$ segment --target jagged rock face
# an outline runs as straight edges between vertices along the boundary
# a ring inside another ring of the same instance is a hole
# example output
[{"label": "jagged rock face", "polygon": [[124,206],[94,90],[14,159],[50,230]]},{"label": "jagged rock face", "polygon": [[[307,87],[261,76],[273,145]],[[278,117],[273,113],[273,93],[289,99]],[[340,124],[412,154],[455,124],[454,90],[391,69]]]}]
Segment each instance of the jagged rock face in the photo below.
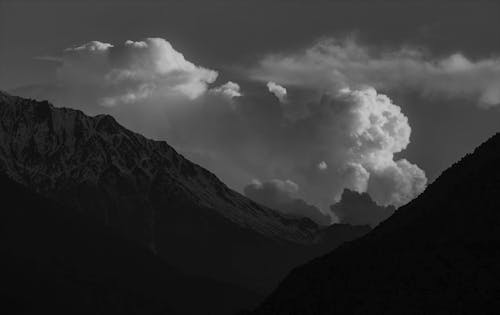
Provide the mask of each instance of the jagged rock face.
[{"label": "jagged rock face", "polygon": [[[201,207],[213,209],[234,222],[254,229],[268,236],[299,242],[313,242],[314,224],[298,226],[299,220],[294,222],[254,203],[228,188],[211,173],[184,158],[165,142],[149,140],[124,128],[108,115],[89,117],[79,111],[55,108],[47,102],[34,102],[3,95],[1,109],[0,150],[3,170],[15,179],[49,196],[61,196],[83,211],[90,211],[112,225],[123,218],[117,217],[142,204],[141,208],[149,209],[146,220],[154,225],[154,211],[149,203],[159,196],[152,196],[155,192],[192,201]],[[111,198],[124,201],[114,210],[105,200]],[[103,197],[90,200],[85,197],[95,194]]]},{"label": "jagged rock face", "polygon": [[279,287],[254,314],[468,314],[485,313],[500,307],[500,194],[500,134],[497,134],[448,169],[419,196],[408,204],[400,208],[389,218],[364,237],[341,246],[328,254],[292,271]]},{"label": "jagged rock face", "polygon": [[[254,282],[255,287],[266,287],[298,261],[319,253],[308,248],[305,253],[302,249],[306,244],[325,249],[368,232],[367,227],[355,228],[325,245],[323,238],[326,233],[310,220],[287,217],[252,201],[230,189],[208,171],[184,158],[165,142],[150,140],[119,125],[111,116],[103,115],[90,117],[77,110],[56,108],[47,102],[38,102],[0,93],[0,169],[12,178],[38,192],[104,222],[128,238],[148,246],[173,263],[190,271],[231,281],[236,277],[240,283]],[[278,261],[267,265],[275,256]]]}]

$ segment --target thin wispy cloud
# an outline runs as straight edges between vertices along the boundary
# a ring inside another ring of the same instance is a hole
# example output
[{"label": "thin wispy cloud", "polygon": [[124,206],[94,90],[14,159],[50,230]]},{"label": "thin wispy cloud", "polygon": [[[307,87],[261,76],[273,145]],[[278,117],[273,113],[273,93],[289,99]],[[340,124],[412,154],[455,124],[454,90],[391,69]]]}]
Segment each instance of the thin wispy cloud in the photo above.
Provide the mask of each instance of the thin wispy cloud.
[{"label": "thin wispy cloud", "polygon": [[500,105],[500,57],[496,56],[472,59],[459,52],[444,56],[436,57],[419,49],[404,47],[397,49],[388,49],[364,45],[353,39],[338,40],[334,39],[326,39],[318,42],[311,47],[294,53],[284,54],[277,53],[268,55],[259,61],[257,66],[249,71],[252,77],[265,82],[274,81],[291,86],[302,86],[326,91],[348,87],[354,88],[365,86],[372,86],[378,89],[408,89],[418,91],[425,96],[429,96],[449,98],[467,98],[484,108]]}]

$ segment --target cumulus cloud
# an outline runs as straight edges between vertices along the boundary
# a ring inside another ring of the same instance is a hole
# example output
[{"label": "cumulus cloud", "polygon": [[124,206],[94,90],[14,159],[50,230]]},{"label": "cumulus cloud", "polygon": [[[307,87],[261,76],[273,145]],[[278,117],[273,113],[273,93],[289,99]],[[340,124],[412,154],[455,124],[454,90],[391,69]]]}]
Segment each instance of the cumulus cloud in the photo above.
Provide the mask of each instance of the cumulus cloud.
[{"label": "cumulus cloud", "polygon": [[254,180],[244,188],[244,192],[247,197],[257,202],[282,212],[289,215],[300,217],[307,217],[319,224],[323,225],[327,225],[331,223],[331,218],[327,214],[323,214],[318,208],[312,205],[308,204],[303,200],[296,197],[299,190],[299,186],[291,180],[285,180],[273,179],[273,180],[262,182],[258,180]]},{"label": "cumulus cloud", "polygon": [[[282,125],[272,126],[280,136],[273,142],[270,137],[266,142],[272,142],[275,147],[269,148],[273,156],[261,162],[273,165],[273,171],[278,174],[291,174],[304,189],[304,193],[310,200],[314,200],[324,209],[334,202],[339,200],[343,190],[347,188],[359,192],[368,192],[377,204],[400,206],[411,200],[425,189],[427,181],[424,171],[405,159],[396,159],[395,154],[402,152],[410,143],[411,128],[407,118],[402,112],[400,107],[392,102],[386,95],[380,94],[373,88],[353,90],[346,88],[322,95],[318,101],[306,103],[307,116],[292,121],[282,117],[286,122]],[[321,170],[318,161],[324,162],[327,167]]]},{"label": "cumulus cloud", "polygon": [[219,93],[231,99],[231,98],[243,96],[242,95],[240,91],[240,87],[238,84],[231,81],[228,81],[228,82],[218,87],[216,87],[210,90],[214,93]]},{"label": "cumulus cloud", "polygon": [[287,92],[286,88],[275,83],[275,82],[269,81],[271,82],[267,82],[267,86],[268,90],[278,98],[281,103],[285,102],[286,98]]},{"label": "cumulus cloud", "polygon": [[321,161],[317,166],[319,170],[323,171],[327,169],[328,167],[327,163],[325,161]]},{"label": "cumulus cloud", "polygon": [[135,41],[127,40],[124,44],[116,45],[95,41],[78,46],[65,49],[62,58],[61,66],[58,70],[58,79],[65,85],[91,90],[98,97],[101,104],[108,106],[113,106],[123,103],[132,103],[144,100],[155,96],[180,95],[193,100],[203,94],[207,89],[208,84],[214,82],[218,75],[216,71],[197,66],[188,60],[179,52],[175,50],[169,42],[161,38],[147,38],[141,41]]},{"label": "cumulus cloud", "polygon": [[373,227],[389,217],[395,212],[395,206],[388,206],[386,207],[377,205],[370,197],[367,193],[359,193],[346,189],[342,194],[341,201],[331,206],[331,211],[339,218],[340,222],[355,225],[365,225],[367,224]]},{"label": "cumulus cloud", "polygon": [[[395,159],[395,154],[403,151],[410,143],[411,128],[407,118],[402,112],[400,107],[396,105],[385,95],[377,93],[374,88],[368,88],[353,90],[346,88],[322,96],[319,102],[312,103],[307,107],[308,115],[300,119],[289,121],[281,131],[283,138],[294,139],[285,143],[293,147],[281,148],[272,159],[278,160],[278,164],[275,168],[286,174],[292,174],[309,188],[305,195],[323,206],[339,200],[345,188],[361,193],[368,193],[377,204],[384,206],[390,205],[400,206],[408,202],[422,192],[426,188],[427,179],[423,170],[405,159]],[[287,194],[277,193],[284,191],[289,194],[297,191],[292,185],[287,186],[285,182],[272,182],[266,185],[259,183],[247,187],[244,192],[249,196],[269,206],[273,205],[270,201]],[[264,192],[275,197],[261,197]],[[259,196],[255,197],[255,191],[261,192]],[[312,165],[314,169],[309,169],[306,165]]]},{"label": "cumulus cloud", "polygon": [[491,107],[500,104],[500,57],[495,57],[473,60],[458,52],[444,57],[436,58],[429,55],[418,49],[406,48],[387,50],[362,45],[352,39],[342,40],[328,39],[319,42],[309,49],[298,53],[285,55],[279,54],[268,55],[260,61],[258,66],[251,71],[252,77],[264,81],[276,81],[292,86],[307,86],[318,90],[327,91],[346,87],[357,88],[367,85],[379,89],[409,88],[419,91],[427,96],[466,97],[472,99],[482,107]]},{"label": "cumulus cloud", "polygon": [[331,164],[341,162],[340,168],[344,170],[345,182],[344,188],[348,188],[361,192],[368,191],[377,204],[386,205],[390,204],[398,206],[406,203],[424,190],[427,180],[425,174],[420,168],[404,159],[394,160],[394,154],[400,152],[406,148],[410,141],[411,129],[406,116],[401,112],[401,108],[393,103],[387,96],[377,93],[372,87],[360,90],[341,89],[333,98],[325,100],[325,109],[320,111],[322,115],[331,116],[330,125],[335,126],[333,131],[340,139],[333,155]]},{"label": "cumulus cloud", "polygon": [[[210,86],[218,73],[190,63],[165,40],[154,39],[114,46],[109,44],[94,42],[68,49],[64,54],[58,77],[65,83],[62,89],[69,89],[71,98],[61,99],[46,97],[64,106],[75,106],[91,114],[106,113],[113,115],[124,125],[149,137],[165,140],[193,161],[211,170],[232,188],[242,190],[254,178],[293,178],[293,183],[279,182],[254,184],[245,191],[258,201],[287,213],[312,218],[318,222],[337,221],[336,216],[328,209],[331,204],[339,201],[345,188],[369,194],[377,204],[398,206],[407,202],[424,190],[427,180],[424,172],[416,165],[395,156],[406,149],[410,142],[411,128],[408,120],[398,105],[372,87],[338,86],[330,76],[336,77],[334,70],[326,73],[322,66],[316,69],[315,76],[324,76],[324,81],[298,77],[285,80],[266,80],[285,84],[292,93],[286,94],[286,103],[278,103],[265,85],[256,85],[242,96],[239,84],[230,81],[217,87]],[[107,106],[88,109],[96,100]],[[273,198],[263,198],[272,188],[276,192]],[[76,96],[83,99],[73,102]],[[300,67],[297,60],[294,67]]]}]

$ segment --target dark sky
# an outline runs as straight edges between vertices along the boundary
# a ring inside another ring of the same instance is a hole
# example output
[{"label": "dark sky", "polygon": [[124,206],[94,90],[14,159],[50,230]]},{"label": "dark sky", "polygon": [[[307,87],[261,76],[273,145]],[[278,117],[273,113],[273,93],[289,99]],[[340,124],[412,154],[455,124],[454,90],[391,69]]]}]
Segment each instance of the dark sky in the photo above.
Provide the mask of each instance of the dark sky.
[{"label": "dark sky", "polygon": [[219,69],[230,64],[253,60],[255,56],[267,52],[291,50],[311,44],[314,40],[323,36],[335,36],[354,32],[365,41],[393,45],[408,43],[424,46],[438,54],[456,51],[461,51],[471,56],[487,56],[500,51],[498,5],[496,1],[258,1],[199,1],[195,0],[177,1],[100,1],[0,0],[0,60],[1,64],[0,87],[9,88],[28,83],[43,82],[51,75],[50,66],[33,60],[34,56],[55,54],[65,47],[93,40],[116,42],[147,37],[161,37],[169,40],[191,60]]},{"label": "dark sky", "polygon": [[[217,70],[219,75],[213,85],[219,85],[229,80],[239,83],[246,98],[241,98],[239,109],[243,111],[245,102],[277,102],[268,95],[258,95],[268,91],[243,69],[255,68],[258,62],[270,54],[296,56],[322,39],[353,37],[364,46],[390,50],[412,47],[423,50],[431,60],[439,60],[458,52],[472,61],[495,60],[500,54],[500,2],[494,1],[194,1],[12,1],[0,0],[0,89],[9,90],[29,85],[52,85],[60,83],[55,71],[61,66],[61,61],[49,61],[42,57],[60,57],[64,49],[96,40],[107,43],[120,44],[130,39],[138,41],[148,37],[164,38],[189,61],[207,68]],[[470,97],[460,97],[460,93],[443,96],[419,92],[418,88],[426,83],[419,83],[411,89],[377,86],[378,92],[387,94],[408,118],[412,130],[410,144],[396,158],[405,158],[420,167],[430,182],[444,169],[500,129],[500,111],[494,106],[487,109],[477,106],[477,100]],[[251,176],[265,181],[281,175],[283,180],[290,178],[300,182],[301,189],[310,182],[281,170],[268,171],[258,170],[260,164],[236,158],[245,175],[238,179],[239,174],[200,157],[198,162],[212,169],[232,186],[241,191]],[[129,116],[123,116],[123,123],[151,136],[173,138],[172,134],[156,133],[134,124]],[[193,146],[185,153],[196,160],[195,150],[204,150],[204,146]],[[314,193],[307,192],[300,195],[321,206]],[[291,95],[300,95],[300,89],[284,85]],[[220,135],[224,145],[231,146],[232,140]],[[269,119],[270,112],[258,118],[262,121]],[[488,74],[496,81],[499,71]],[[185,142],[172,140],[182,148]],[[284,141],[277,136],[275,145]],[[74,104],[56,104],[71,107]],[[264,154],[271,154],[262,147]],[[221,149],[218,153],[228,152]]]}]

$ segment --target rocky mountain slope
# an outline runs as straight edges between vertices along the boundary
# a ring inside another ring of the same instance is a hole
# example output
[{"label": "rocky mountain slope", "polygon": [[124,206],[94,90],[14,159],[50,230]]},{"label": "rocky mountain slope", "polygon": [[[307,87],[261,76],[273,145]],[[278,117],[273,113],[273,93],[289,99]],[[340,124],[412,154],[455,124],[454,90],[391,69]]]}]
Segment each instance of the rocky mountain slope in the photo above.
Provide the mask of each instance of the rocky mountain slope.
[{"label": "rocky mountain slope", "polygon": [[447,170],[416,199],[396,211],[394,215],[362,238],[345,244],[328,254],[294,270],[254,314],[459,314],[495,313],[500,305],[500,135],[497,134]]},{"label": "rocky mountain slope", "polygon": [[[286,220],[275,212],[259,206],[228,188],[211,173],[185,159],[166,143],[149,140],[122,127],[109,115],[89,117],[78,111],[67,109],[56,109],[47,102],[31,102],[18,98],[1,95],[2,106],[0,114],[2,119],[1,141],[2,169],[16,180],[46,194],[56,193],[76,185],[90,189],[99,184],[110,186],[110,193],[121,195],[138,195],[145,186],[161,185],[163,194],[174,194],[193,200],[201,207],[213,208],[225,217],[239,224],[244,225],[270,237],[300,242],[312,242],[315,236],[315,226],[305,224],[300,227],[291,220],[290,224],[281,224]],[[97,215],[111,223],[113,214],[110,210],[97,204],[94,208]],[[148,239],[154,248],[154,235],[142,235]],[[150,213],[149,222],[154,229],[154,213]],[[85,207],[79,199],[78,208]],[[133,189],[125,192],[121,189]]]},{"label": "rocky mountain slope", "polygon": [[109,115],[90,117],[77,110],[55,107],[49,103],[25,99],[0,93],[0,170],[10,177],[37,192],[70,207],[78,212],[105,224],[122,235],[149,248],[176,266],[190,273],[207,276],[244,285],[253,289],[267,291],[294,266],[331,249],[344,242],[365,234],[370,228],[336,225],[324,229],[309,220],[287,217],[273,210],[257,204],[229,188],[208,171],[184,158],[165,142],[150,140],[121,126]]},{"label": "rocky mountain slope", "polygon": [[119,238],[103,226],[34,193],[0,173],[0,188],[2,192],[2,210],[0,214],[0,276],[1,312],[7,314],[232,314],[242,307],[253,305],[259,296],[240,288],[206,279],[186,276],[145,249]]}]

